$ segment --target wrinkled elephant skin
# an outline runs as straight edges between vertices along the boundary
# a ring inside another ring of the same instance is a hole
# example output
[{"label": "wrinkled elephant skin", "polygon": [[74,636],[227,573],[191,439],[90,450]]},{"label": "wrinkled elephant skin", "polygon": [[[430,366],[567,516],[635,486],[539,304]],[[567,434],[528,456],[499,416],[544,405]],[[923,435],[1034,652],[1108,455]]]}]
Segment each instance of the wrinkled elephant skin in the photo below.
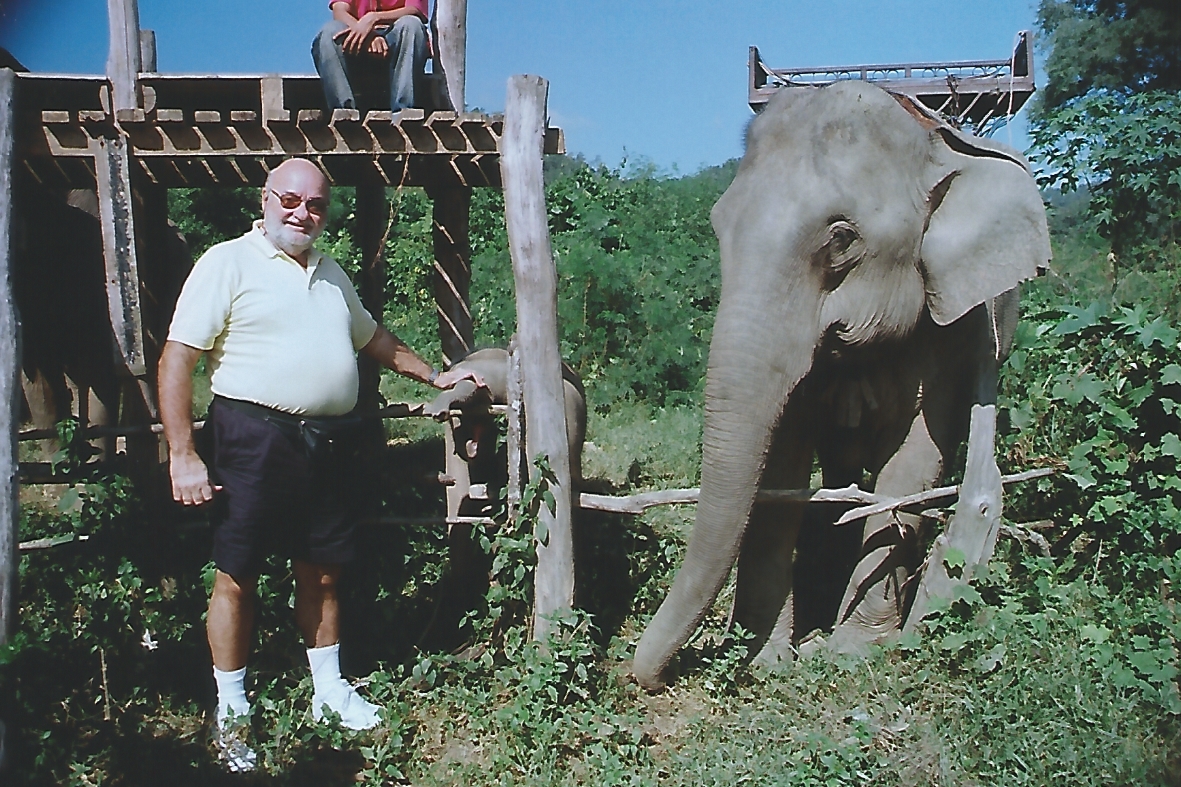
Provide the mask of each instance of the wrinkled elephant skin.
[{"label": "wrinkled elephant skin", "polygon": [[[438,418],[443,417],[452,409],[476,410],[489,404],[507,404],[509,353],[501,348],[489,348],[474,351],[455,364],[453,368],[475,371],[483,378],[486,388],[478,388],[469,380],[462,380],[452,388],[442,392],[424,409],[426,415]],[[586,429],[586,411],[585,394],[580,378],[568,365],[563,364],[563,389],[572,482],[576,484],[581,480],[581,457]],[[483,436],[472,433],[473,427],[482,432],[484,428],[484,420],[469,416],[457,431],[456,446],[473,453]],[[476,454],[470,453],[464,458],[473,459]]]},{"label": "wrinkled elephant skin", "polygon": [[878,493],[900,495],[934,485],[944,475],[966,433],[970,408],[995,396],[995,365],[1007,352],[1016,321],[1017,286],[1047,265],[1050,251],[1042,201],[1023,157],[999,144],[961,134],[911,102],[863,82],[845,81],[823,88],[784,88],[752,123],[736,179],[712,211],[721,250],[722,288],[707,370],[700,502],[684,561],[671,590],[640,641],[632,668],[641,685],[653,691],[665,684],[671,659],[701,622],[737,561],[733,621],[754,635],[752,652],[768,662],[790,657],[794,642],[813,628],[835,628],[830,642],[851,650],[896,631],[906,610],[906,578],[915,570],[917,521],[908,515],[871,517],[861,526],[831,527],[840,507],[754,503],[758,488],[807,488],[817,458],[827,487],[869,482]]}]

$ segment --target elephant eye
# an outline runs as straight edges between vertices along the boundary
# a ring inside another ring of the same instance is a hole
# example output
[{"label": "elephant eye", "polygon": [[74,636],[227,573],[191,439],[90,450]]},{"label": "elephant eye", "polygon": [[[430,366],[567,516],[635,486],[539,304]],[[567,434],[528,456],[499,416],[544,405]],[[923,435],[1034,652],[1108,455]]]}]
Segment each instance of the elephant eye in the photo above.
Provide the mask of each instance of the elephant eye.
[{"label": "elephant eye", "polygon": [[838,285],[845,275],[864,255],[865,245],[857,229],[849,221],[838,219],[829,224],[825,242],[819,250],[818,259],[825,269],[826,283],[834,287]]}]

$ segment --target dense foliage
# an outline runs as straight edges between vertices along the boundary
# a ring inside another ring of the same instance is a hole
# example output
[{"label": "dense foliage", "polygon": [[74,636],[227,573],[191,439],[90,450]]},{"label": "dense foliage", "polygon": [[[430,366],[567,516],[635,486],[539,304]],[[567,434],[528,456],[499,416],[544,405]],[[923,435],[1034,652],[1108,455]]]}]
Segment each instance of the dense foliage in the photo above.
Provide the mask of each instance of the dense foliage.
[{"label": "dense foliage", "polygon": [[1173,0],[1041,0],[1038,9],[1038,26],[1045,40],[1047,84],[1042,87],[1037,101],[1038,113],[1051,113],[1072,101],[1089,93],[1115,93],[1124,95],[1149,91],[1176,91],[1181,89],[1181,17]]},{"label": "dense foliage", "polygon": [[1043,186],[1068,192],[1081,188],[1091,196],[1089,212],[1100,234],[1112,244],[1113,283],[1128,271],[1152,270],[1175,263],[1181,218],[1181,15],[1172,0],[1042,0],[1039,7],[1039,26],[1043,35],[1048,83],[1036,101],[1031,123],[1032,153]]}]

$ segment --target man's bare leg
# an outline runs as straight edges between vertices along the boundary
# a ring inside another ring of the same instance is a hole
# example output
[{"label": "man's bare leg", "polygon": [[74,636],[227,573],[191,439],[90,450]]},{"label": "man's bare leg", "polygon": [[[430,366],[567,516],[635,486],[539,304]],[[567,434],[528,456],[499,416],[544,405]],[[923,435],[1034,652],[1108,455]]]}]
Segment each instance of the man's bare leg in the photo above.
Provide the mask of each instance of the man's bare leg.
[{"label": "man's bare leg", "polygon": [[339,604],[336,587],[341,569],[340,565],[312,563],[300,560],[292,560],[296,586],[295,612],[297,624],[308,648],[318,648],[337,644],[339,637]]},{"label": "man's bare leg", "polygon": [[218,569],[210,599],[207,617],[207,634],[215,668],[224,671],[232,671],[245,668],[254,618],[254,602],[257,579],[252,577],[237,579]]},{"label": "man's bare leg", "polygon": [[337,583],[340,573],[340,565],[311,563],[306,561],[292,560],[296,583],[296,620],[308,647],[308,657],[312,672],[314,688],[312,703],[313,717],[318,721],[323,715],[325,706],[339,715],[344,726],[353,729],[370,729],[378,723],[377,707],[365,701],[340,675],[339,648],[339,603],[337,595]]},{"label": "man's bare leg", "polygon": [[207,615],[207,633],[214,664],[214,678],[217,685],[218,703],[213,741],[219,757],[227,769],[233,772],[248,772],[256,769],[257,755],[250,746],[248,720],[251,710],[244,688],[247,656],[251,632],[253,627],[256,578],[237,579],[219,570],[216,574]]}]

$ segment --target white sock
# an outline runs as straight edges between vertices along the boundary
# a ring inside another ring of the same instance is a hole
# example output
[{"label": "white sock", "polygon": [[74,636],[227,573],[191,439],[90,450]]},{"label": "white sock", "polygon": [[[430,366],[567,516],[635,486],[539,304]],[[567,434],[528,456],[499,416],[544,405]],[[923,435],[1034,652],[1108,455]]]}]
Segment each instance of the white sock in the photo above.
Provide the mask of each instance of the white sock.
[{"label": "white sock", "polygon": [[322,718],[324,706],[339,714],[342,725],[353,730],[370,729],[379,723],[378,707],[366,701],[340,676],[339,643],[328,646],[308,649],[308,657],[313,679],[313,718],[318,721]]},{"label": "white sock", "polygon": [[218,693],[217,719],[219,723],[232,714],[243,717],[250,715],[251,708],[244,690],[244,681],[246,673],[246,667],[232,671],[223,671],[214,667],[213,671]]},{"label": "white sock", "polygon": [[312,673],[315,695],[326,695],[336,693],[340,691],[341,678],[339,656],[339,642],[328,646],[307,649],[307,654]]}]

